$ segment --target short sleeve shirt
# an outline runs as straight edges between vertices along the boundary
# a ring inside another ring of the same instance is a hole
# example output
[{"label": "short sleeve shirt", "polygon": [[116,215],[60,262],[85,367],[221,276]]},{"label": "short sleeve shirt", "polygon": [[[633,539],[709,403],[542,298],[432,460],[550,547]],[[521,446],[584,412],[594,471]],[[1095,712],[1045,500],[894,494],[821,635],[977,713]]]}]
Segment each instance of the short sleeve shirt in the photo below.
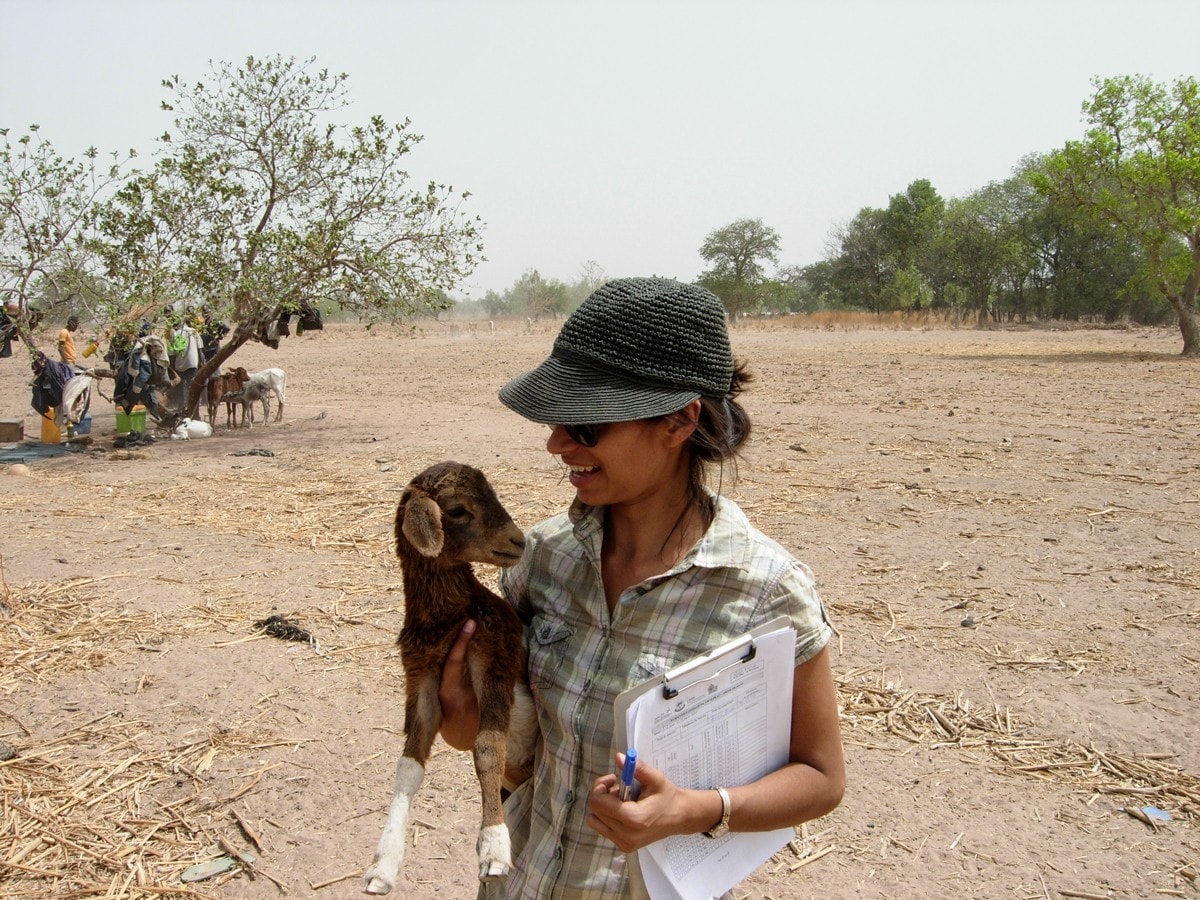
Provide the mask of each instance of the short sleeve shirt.
[{"label": "short sleeve shirt", "polygon": [[74,364],[77,358],[75,345],[72,334],[67,328],[62,328],[58,334],[57,341],[60,357],[60,361],[69,364]]},{"label": "short sleeve shirt", "polygon": [[532,778],[516,790],[504,805],[513,840],[514,871],[504,884],[503,895],[514,898],[566,898],[588,900],[630,895],[624,853],[585,825],[590,787],[597,776],[614,771],[614,702],[623,690],[784,614],[797,629],[796,665],[813,658],[832,636],[810,570],[778,544],[755,529],[734,502],[718,496],[713,523],[700,541],[672,570],[625,590],[610,617],[599,574],[605,510],[581,506],[531,528],[521,562],[502,574],[502,587],[525,621],[530,680],[543,737]]}]

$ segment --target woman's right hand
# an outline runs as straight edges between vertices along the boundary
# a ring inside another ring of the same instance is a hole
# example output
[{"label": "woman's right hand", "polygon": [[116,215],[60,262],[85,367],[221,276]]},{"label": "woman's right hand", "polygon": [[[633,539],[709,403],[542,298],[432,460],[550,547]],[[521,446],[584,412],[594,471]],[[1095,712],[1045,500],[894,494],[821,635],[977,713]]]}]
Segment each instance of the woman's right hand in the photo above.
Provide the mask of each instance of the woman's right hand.
[{"label": "woman's right hand", "polygon": [[476,621],[468,619],[464,624],[445,661],[438,694],[442,712],[441,734],[444,740],[452,747],[459,750],[468,750],[473,747],[479,728],[479,713],[476,695],[472,685],[466,661],[469,643],[476,629]]}]

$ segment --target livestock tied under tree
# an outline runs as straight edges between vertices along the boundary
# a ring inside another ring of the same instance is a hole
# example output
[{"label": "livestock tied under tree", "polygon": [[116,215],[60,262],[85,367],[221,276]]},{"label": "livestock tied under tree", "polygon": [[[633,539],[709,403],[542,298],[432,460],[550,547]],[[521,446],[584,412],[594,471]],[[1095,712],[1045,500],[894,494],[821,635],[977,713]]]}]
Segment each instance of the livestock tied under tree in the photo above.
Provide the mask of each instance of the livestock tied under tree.
[{"label": "livestock tied under tree", "polygon": [[161,107],[174,116],[172,128],[159,137],[163,147],[152,169],[133,173],[100,212],[101,239],[96,242],[108,276],[119,288],[107,311],[111,321],[128,321],[134,309],[158,310],[179,300],[231,325],[229,337],[215,356],[200,368],[188,393],[184,411],[194,417],[207,380],[247,341],[260,339],[268,325],[309,303],[332,305],[372,324],[447,306],[446,292],[471,273],[481,257],[480,220],[460,210],[469,194],[435,182],[413,189],[401,163],[422,137],[409,130],[409,122],[390,126],[378,115],[356,127],[334,124],[331,117],[347,106],[347,76],[316,69],[314,60],[274,58],[248,58],[244,64],[215,63],[208,80],[189,85],[177,76],[162,81],[170,96]]},{"label": "livestock tied under tree", "polygon": [[1140,75],[1093,80],[1097,92],[1082,107],[1089,127],[1083,140],[1071,141],[1049,158],[1047,171],[1038,187],[1050,196],[1070,204],[1131,237],[1147,254],[1150,278],[1175,311],[1183,340],[1183,356],[1200,356],[1200,329],[1197,322],[1197,295],[1200,290],[1200,84],[1195,77],[1180,78],[1170,85],[1158,84]]}]

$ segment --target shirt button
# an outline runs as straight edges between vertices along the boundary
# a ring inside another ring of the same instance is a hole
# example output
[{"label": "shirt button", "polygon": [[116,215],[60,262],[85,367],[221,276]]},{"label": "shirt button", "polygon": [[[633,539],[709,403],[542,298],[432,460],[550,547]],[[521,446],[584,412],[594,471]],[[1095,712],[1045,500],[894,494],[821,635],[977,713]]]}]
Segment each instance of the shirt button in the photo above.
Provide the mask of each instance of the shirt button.
[{"label": "shirt button", "polygon": [[554,853],[554,859],[561,859],[563,854],[562,847],[561,845],[556,845]]},{"label": "shirt button", "polygon": [[568,791],[566,798],[566,804],[573,804],[575,801],[575,795],[574,791]]}]

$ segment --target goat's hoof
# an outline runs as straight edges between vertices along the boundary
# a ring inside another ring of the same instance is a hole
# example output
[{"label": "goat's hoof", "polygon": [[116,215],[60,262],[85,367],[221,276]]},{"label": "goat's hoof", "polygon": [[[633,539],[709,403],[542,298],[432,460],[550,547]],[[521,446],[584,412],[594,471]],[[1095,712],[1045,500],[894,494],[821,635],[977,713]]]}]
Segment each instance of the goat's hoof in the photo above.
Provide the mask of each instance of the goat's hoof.
[{"label": "goat's hoof", "polygon": [[374,867],[369,869],[364,877],[363,889],[365,893],[377,895],[389,894],[393,887],[393,883],[382,875],[375,874]]},{"label": "goat's hoof", "polygon": [[497,860],[489,861],[481,860],[479,877],[482,882],[499,880],[507,877],[511,870],[511,866],[501,861]]},{"label": "goat's hoof", "polygon": [[486,826],[480,830],[477,848],[479,863],[479,877],[481,881],[490,881],[505,878],[511,870],[511,852],[510,837],[507,825],[501,824]]}]

